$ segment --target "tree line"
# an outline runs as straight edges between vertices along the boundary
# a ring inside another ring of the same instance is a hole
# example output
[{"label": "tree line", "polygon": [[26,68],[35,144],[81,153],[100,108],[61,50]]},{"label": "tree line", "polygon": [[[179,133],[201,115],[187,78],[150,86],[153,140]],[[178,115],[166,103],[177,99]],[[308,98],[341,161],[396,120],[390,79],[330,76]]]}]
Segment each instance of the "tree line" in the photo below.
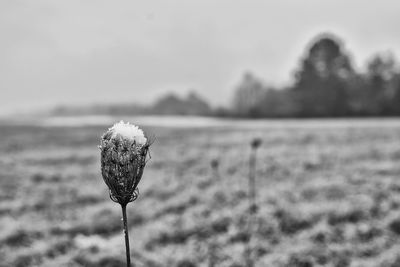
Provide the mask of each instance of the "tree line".
[{"label": "tree line", "polygon": [[323,33],[319,35],[311,41],[299,63],[291,84],[282,88],[269,86],[250,72],[245,73],[233,93],[233,98],[229,107],[213,107],[195,91],[191,91],[185,96],[179,96],[173,93],[168,93],[162,96],[149,105],[144,105],[128,103],[124,104],[97,105],[81,107],[57,107],[52,113],[57,115],[96,114],[127,115],[145,115],[149,114],[162,115],[191,115],[266,118],[337,117],[388,116],[400,116],[400,70],[396,59],[392,53],[378,53],[371,57],[363,70],[357,70],[354,66],[342,40],[335,35]]},{"label": "tree line", "polygon": [[246,73],[235,91],[230,111],[234,116],[247,117],[338,117],[361,116],[400,116],[400,71],[394,55],[390,53],[379,53],[375,55],[367,62],[365,70],[359,71],[355,69],[342,41],[337,37],[331,34],[320,34],[311,42],[294,75],[293,83],[285,88],[276,88],[266,85],[251,73]]}]

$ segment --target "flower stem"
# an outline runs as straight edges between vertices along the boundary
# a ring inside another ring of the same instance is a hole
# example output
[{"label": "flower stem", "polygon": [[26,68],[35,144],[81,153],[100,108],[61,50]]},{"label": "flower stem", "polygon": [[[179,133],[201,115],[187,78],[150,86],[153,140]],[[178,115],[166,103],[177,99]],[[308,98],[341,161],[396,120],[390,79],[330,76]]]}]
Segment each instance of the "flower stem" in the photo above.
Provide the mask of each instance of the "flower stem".
[{"label": "flower stem", "polygon": [[122,210],[123,219],[123,223],[125,239],[126,253],[126,257],[127,267],[131,267],[130,254],[129,240],[129,236],[127,223],[126,206],[128,205],[124,204],[121,204]]},{"label": "flower stem", "polygon": [[256,149],[253,149],[251,155],[250,154],[249,169],[249,211],[251,216],[257,213],[256,191]]},{"label": "flower stem", "polygon": [[255,227],[257,212],[256,191],[256,153],[257,149],[253,148],[251,152],[249,163],[249,182],[248,186],[249,192],[249,213],[248,232],[247,257],[247,262],[246,267],[254,267],[253,251],[254,247],[253,246],[253,237],[255,233]]}]

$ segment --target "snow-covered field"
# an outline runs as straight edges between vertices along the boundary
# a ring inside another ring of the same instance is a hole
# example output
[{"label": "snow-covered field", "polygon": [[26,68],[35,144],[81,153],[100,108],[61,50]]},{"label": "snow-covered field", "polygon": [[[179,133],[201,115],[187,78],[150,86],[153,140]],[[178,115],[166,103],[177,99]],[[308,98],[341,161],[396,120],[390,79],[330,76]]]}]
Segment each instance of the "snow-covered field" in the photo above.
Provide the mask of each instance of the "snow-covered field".
[{"label": "snow-covered field", "polygon": [[[253,137],[261,137],[263,141],[257,164],[257,176],[259,209],[255,253],[257,266],[400,266],[400,121],[396,120],[258,121],[233,121],[208,119],[181,121],[153,119],[153,123],[138,118],[130,122],[141,124],[157,138],[151,149],[151,157],[141,182],[139,199],[128,206],[132,258],[136,266],[207,266],[211,257],[216,259],[216,266],[244,266],[244,252],[248,217],[247,186],[248,163],[250,148],[249,144]],[[55,120],[28,125],[17,123],[0,126],[0,266],[124,266],[125,256],[120,208],[110,200],[100,173],[98,144],[100,136],[112,123],[104,119],[96,123],[68,123]],[[219,161],[218,173],[211,170],[210,163],[214,158]]]}]

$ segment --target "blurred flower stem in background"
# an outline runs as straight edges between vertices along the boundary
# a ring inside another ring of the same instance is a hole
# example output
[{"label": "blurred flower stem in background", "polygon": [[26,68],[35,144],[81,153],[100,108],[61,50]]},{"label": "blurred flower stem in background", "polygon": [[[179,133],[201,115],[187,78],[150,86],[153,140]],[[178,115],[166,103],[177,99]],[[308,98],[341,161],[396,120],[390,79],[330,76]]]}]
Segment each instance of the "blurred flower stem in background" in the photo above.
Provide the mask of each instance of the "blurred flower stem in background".
[{"label": "blurred flower stem in background", "polygon": [[261,146],[262,140],[259,138],[254,138],[251,143],[251,150],[249,162],[248,190],[249,208],[248,236],[248,242],[246,250],[246,267],[253,267],[254,265],[253,250],[255,249],[253,246],[253,238],[255,230],[256,218],[257,213],[258,209],[256,197],[256,171],[257,149]]},{"label": "blurred flower stem in background", "polygon": [[[219,249],[216,236],[211,234],[211,240],[208,245],[208,255],[209,259],[208,263],[208,267],[213,267],[217,266],[218,258],[217,252]],[[216,180],[220,188],[221,186],[221,181],[219,173],[219,159],[217,158],[213,158],[210,163],[211,169],[212,170],[211,177],[212,180]]]},{"label": "blurred flower stem in background", "polygon": [[127,267],[131,266],[129,239],[126,210],[127,204],[137,199],[139,192],[137,187],[141,179],[146,163],[147,154],[150,144],[149,140],[145,135],[143,131],[136,126],[121,121],[109,129],[101,138],[101,143],[100,147],[101,153],[101,170],[104,181],[108,187],[111,200],[120,204],[122,209],[123,225],[125,238]]}]

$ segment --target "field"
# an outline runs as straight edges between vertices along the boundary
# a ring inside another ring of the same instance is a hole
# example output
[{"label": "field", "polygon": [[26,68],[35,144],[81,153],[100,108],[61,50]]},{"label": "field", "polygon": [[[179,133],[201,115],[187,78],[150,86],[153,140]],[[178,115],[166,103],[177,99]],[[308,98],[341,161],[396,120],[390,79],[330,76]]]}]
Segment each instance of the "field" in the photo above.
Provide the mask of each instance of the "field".
[{"label": "field", "polygon": [[[242,127],[146,128],[158,137],[151,148],[151,157],[140,185],[140,198],[128,206],[131,246],[131,252],[135,266],[208,266],[211,261],[217,266],[245,266],[244,253],[248,237],[246,233],[248,219],[247,180],[250,149],[249,144],[253,137],[262,137],[263,143],[258,153],[257,164],[258,212],[254,253],[257,266],[291,266],[295,267],[326,266],[392,267],[400,266],[400,128],[398,123],[363,127],[350,124],[344,128],[333,123],[329,126],[301,127],[301,123],[286,127]],[[120,207],[109,199],[108,192],[100,174],[98,145],[100,136],[107,127],[45,127],[44,126],[0,126],[0,266],[26,267],[33,266],[55,267],[104,266],[111,267],[124,266],[125,258]],[[212,159],[219,162],[218,170],[214,170],[209,166]]]}]

